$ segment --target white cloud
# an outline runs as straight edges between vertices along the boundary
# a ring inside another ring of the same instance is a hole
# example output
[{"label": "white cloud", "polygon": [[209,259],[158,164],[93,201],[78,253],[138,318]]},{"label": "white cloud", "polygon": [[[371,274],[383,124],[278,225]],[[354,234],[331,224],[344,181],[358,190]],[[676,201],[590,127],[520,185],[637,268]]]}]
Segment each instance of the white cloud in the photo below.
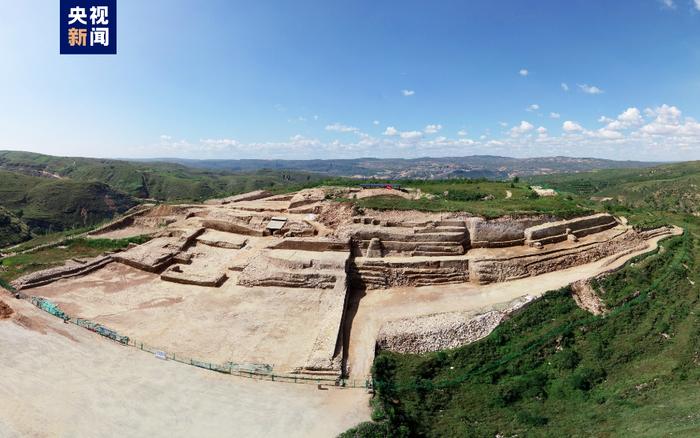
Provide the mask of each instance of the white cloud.
[{"label": "white cloud", "polygon": [[510,135],[513,137],[517,137],[527,133],[533,130],[534,126],[530,123],[526,121],[521,121],[519,125],[513,127],[510,131]]},{"label": "white cloud", "polygon": [[175,140],[170,135],[160,135],[160,142],[154,146],[154,150],[159,150],[168,153],[187,154],[198,157],[202,154],[224,154],[236,151],[240,149],[242,145],[238,140],[226,138],[207,138],[201,139],[197,142],[191,142],[185,139]]},{"label": "white cloud", "polygon": [[371,123],[373,123],[373,125],[379,125],[380,123],[380,121],[379,120],[375,120]]},{"label": "white cloud", "polygon": [[395,136],[399,134],[399,132],[395,127],[391,126],[387,127],[383,134],[383,135],[388,136]]},{"label": "white cloud", "polygon": [[344,133],[355,132],[359,132],[359,129],[355,127],[350,126],[339,123],[335,123],[330,125],[326,125],[325,130],[328,131]]},{"label": "white cloud", "polygon": [[654,118],[652,121],[641,127],[639,131],[641,135],[650,136],[661,136],[672,139],[687,138],[692,138],[696,142],[700,142],[700,123],[690,117],[683,118],[682,113],[677,107],[664,104],[660,107],[653,109],[646,109],[646,114]]},{"label": "white cloud", "polygon": [[314,120],[318,120],[319,118],[319,116],[318,115],[314,115],[313,118]]},{"label": "white cloud", "polygon": [[424,128],[424,132],[427,134],[434,134],[438,132],[442,129],[442,125],[438,124],[429,124]]},{"label": "white cloud", "polygon": [[558,119],[562,116],[558,113],[554,112],[550,112],[549,117],[553,119]]},{"label": "white cloud", "polygon": [[562,128],[565,131],[569,133],[574,132],[578,132],[583,131],[583,129],[581,125],[575,122],[567,120],[563,123]]},{"label": "white cloud", "polygon": [[604,91],[598,87],[586,84],[578,84],[578,86],[581,90],[582,91],[587,94],[594,94],[592,95],[600,94],[604,93]]},{"label": "white cloud", "polygon": [[502,121],[498,123],[500,124],[499,125],[504,128],[508,127],[510,125],[507,123]]},{"label": "white cloud", "polygon": [[290,137],[289,142],[286,143],[292,150],[304,148],[309,148],[318,147],[321,143],[318,139],[308,138],[302,135],[298,134]]},{"label": "white cloud", "polygon": [[561,85],[562,90],[566,92],[570,91],[569,90],[569,87],[567,83],[562,82]]},{"label": "white cloud", "polygon": [[638,125],[642,123],[643,119],[639,110],[635,107],[631,107],[627,109],[617,117],[617,121],[621,123],[622,127],[625,128]]},{"label": "white cloud", "polygon": [[415,94],[415,90],[403,89],[401,92],[403,96],[411,96]]},{"label": "white cloud", "polygon": [[203,138],[191,141],[164,134],[157,136],[149,147],[142,147],[151,157],[164,156],[179,156],[191,158],[258,158],[262,156],[278,156],[282,158],[351,158],[361,156],[389,157],[454,156],[485,154],[522,157],[555,155],[586,156],[621,159],[657,160],[700,159],[700,122],[686,115],[676,106],[666,104],[644,109],[630,106],[614,117],[602,116],[599,129],[589,130],[576,121],[565,120],[560,129],[550,129],[521,120],[511,129],[493,136],[484,134],[470,139],[465,128],[449,136],[441,135],[426,135],[425,130],[402,131],[392,126],[386,127],[384,134],[375,136],[358,131],[350,131],[353,127],[338,123],[329,125],[334,132],[356,132],[355,136],[343,136],[343,141],[337,139],[322,141],[316,138],[297,135],[279,142],[252,142],[244,143],[232,138]]},{"label": "white cloud", "polygon": [[694,0],[694,5],[696,9],[696,10],[700,11],[700,0]]},{"label": "white cloud", "polygon": [[618,131],[605,128],[602,128],[598,130],[590,133],[592,136],[605,139],[620,139],[624,137],[624,135]]},{"label": "white cloud", "polygon": [[200,143],[204,144],[213,145],[219,145],[230,146],[239,144],[239,142],[233,139],[223,138],[221,139],[200,139]]},{"label": "white cloud", "polygon": [[529,75],[529,71],[528,70],[523,68],[519,70],[519,75],[525,77]]},{"label": "white cloud", "polygon": [[618,120],[628,122],[634,124],[641,122],[642,118],[639,110],[634,107],[630,107],[618,116]]},{"label": "white cloud", "polygon": [[401,138],[407,140],[414,140],[422,137],[423,133],[420,131],[407,131],[405,132],[401,132],[400,135]]},{"label": "white cloud", "polygon": [[613,119],[606,116],[602,116],[597,120],[601,123],[606,123],[604,130],[613,131],[628,129],[634,126],[637,126],[643,123],[643,119],[640,110],[634,107],[630,107]]},{"label": "white cloud", "polygon": [[[662,4],[668,8],[673,9],[677,8],[676,7],[674,0],[660,0]],[[697,0],[696,0],[696,4],[697,2]]]},{"label": "white cloud", "polygon": [[536,111],[541,107],[537,104],[530,104],[526,109],[526,111],[531,112]]}]

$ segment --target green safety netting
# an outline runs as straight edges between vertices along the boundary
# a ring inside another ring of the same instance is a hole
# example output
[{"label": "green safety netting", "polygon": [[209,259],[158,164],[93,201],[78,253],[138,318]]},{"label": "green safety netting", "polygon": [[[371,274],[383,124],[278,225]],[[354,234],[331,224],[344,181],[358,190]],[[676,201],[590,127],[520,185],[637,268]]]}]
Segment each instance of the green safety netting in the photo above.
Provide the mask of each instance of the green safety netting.
[{"label": "green safety netting", "polygon": [[222,366],[226,369],[232,371],[252,372],[259,373],[272,373],[273,368],[272,365],[267,364],[247,363],[239,363],[227,362]]},{"label": "green safety netting", "polygon": [[38,297],[32,297],[31,300],[32,304],[49,313],[60,318],[65,319],[63,320],[69,319],[68,315],[61,311],[59,307],[54,303],[44,298]]},{"label": "green safety netting", "polygon": [[[85,328],[123,344],[129,344],[129,337],[120,335],[115,331],[108,328],[100,324],[84,319],[76,319],[74,323]],[[32,304],[45,311],[55,316],[65,320],[70,320],[70,317],[64,312],[54,303],[42,297],[31,297]]]},{"label": "green safety netting", "polygon": [[127,336],[120,335],[115,331],[108,328],[102,325],[88,320],[82,319],[77,319],[76,324],[101,335],[107,337],[123,344],[129,344],[129,337]]}]

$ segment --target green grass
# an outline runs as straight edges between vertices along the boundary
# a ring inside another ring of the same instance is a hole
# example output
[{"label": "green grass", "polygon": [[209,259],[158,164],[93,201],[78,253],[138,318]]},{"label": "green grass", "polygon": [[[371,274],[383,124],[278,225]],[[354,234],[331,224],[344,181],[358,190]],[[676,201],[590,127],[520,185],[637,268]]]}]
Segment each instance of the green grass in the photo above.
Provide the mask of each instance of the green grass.
[{"label": "green grass", "polygon": [[433,199],[409,200],[392,197],[376,197],[357,201],[358,206],[364,208],[384,210],[394,209],[399,210],[411,210],[441,212],[465,212],[488,218],[494,218],[506,215],[520,215],[545,214],[563,218],[567,218],[589,214],[593,212],[593,208],[588,208],[573,200],[568,200],[556,197],[540,198],[535,200],[531,199],[504,199],[469,201],[457,201],[446,199]]},{"label": "green grass", "polygon": [[5,251],[15,253],[28,251],[40,246],[62,241],[90,231],[97,227],[90,227],[78,228],[62,231],[39,234],[34,234],[30,239],[23,241],[19,244],[14,245],[10,247],[5,247]]},{"label": "green grass", "polygon": [[99,182],[84,182],[52,179],[25,175],[12,172],[0,171],[0,206],[4,207],[36,233],[66,230],[73,228],[94,225],[121,213],[136,205],[136,201],[128,195],[114,190],[106,184]]},{"label": "green grass", "polygon": [[[459,179],[449,180],[400,180],[391,182],[400,185],[404,188],[418,190],[430,197],[412,200],[392,196],[368,198],[353,201],[361,208],[429,211],[436,212],[457,212],[461,211],[489,218],[512,215],[547,214],[563,218],[591,214],[598,205],[583,198],[569,196],[539,197],[531,190],[527,184],[498,181]],[[358,181],[345,179],[322,180],[323,185],[358,186]],[[511,192],[511,197],[507,198],[507,192]],[[371,181],[385,183],[390,181]]]},{"label": "green grass", "polygon": [[6,209],[0,206],[0,248],[21,242],[29,238],[30,236],[30,232],[29,227],[12,213]]},{"label": "green grass", "polygon": [[[133,162],[118,160],[64,157],[57,157],[25,152],[0,151],[0,169],[4,169],[24,177],[28,175],[39,175],[43,172],[60,175],[73,181],[85,183],[98,182],[105,184],[115,190],[137,198],[147,198],[162,201],[182,201],[195,202],[260,189],[276,190],[288,186],[307,184],[324,177],[313,173],[277,170],[261,170],[246,172],[213,171],[191,168],[176,164],[155,162],[151,163]],[[0,191],[0,200],[4,198]]]},{"label": "green grass", "polygon": [[11,256],[0,260],[0,280],[8,283],[21,276],[29,273],[61,265],[70,259],[95,257],[105,252],[125,248],[131,243],[141,244],[150,239],[144,236],[122,239],[89,239],[79,238],[67,241],[62,245],[56,245],[40,249],[33,252]]},{"label": "green grass", "polygon": [[601,282],[606,303],[613,310],[606,316],[594,316],[576,307],[568,288],[549,293],[500,326],[485,339],[458,349],[423,355],[404,355],[382,352],[376,358],[373,371],[376,388],[373,417],[377,422],[348,432],[345,436],[494,436],[498,433],[508,436],[658,436],[671,434],[690,436],[700,434],[700,417],[696,408],[700,402],[698,357],[700,350],[700,277],[696,272],[700,263],[699,220],[674,216],[666,219],[686,226],[690,233],[665,241],[657,253],[638,258],[631,264]]},{"label": "green grass", "polygon": [[684,213],[700,213],[700,162],[694,161],[641,169],[626,169],[604,170],[573,174],[563,174],[532,177],[529,180],[561,191],[584,197],[613,198],[605,203],[639,209],[646,209]]}]

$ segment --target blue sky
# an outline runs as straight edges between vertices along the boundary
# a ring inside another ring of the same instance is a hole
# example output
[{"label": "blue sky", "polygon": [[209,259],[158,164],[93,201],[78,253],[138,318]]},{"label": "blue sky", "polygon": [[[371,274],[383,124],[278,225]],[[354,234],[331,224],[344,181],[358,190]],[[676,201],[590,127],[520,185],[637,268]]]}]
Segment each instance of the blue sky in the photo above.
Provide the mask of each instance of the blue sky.
[{"label": "blue sky", "polygon": [[700,0],[444,1],[238,1],[118,0],[118,54],[114,56],[59,56],[58,0],[0,0],[0,148],[36,151],[49,154],[112,157],[265,158],[316,158],[457,156],[480,154],[519,156],[562,155],[651,160],[700,159],[700,37]]}]

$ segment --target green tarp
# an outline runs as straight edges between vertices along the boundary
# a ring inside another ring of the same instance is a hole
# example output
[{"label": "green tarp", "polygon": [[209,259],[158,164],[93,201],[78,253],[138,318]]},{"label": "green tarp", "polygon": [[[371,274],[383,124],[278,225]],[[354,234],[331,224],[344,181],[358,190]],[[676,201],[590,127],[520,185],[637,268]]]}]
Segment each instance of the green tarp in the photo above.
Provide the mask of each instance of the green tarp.
[{"label": "green tarp", "polygon": [[68,315],[61,311],[57,305],[50,301],[44,298],[36,297],[32,297],[31,301],[34,305],[47,312],[64,320],[69,319]]}]

